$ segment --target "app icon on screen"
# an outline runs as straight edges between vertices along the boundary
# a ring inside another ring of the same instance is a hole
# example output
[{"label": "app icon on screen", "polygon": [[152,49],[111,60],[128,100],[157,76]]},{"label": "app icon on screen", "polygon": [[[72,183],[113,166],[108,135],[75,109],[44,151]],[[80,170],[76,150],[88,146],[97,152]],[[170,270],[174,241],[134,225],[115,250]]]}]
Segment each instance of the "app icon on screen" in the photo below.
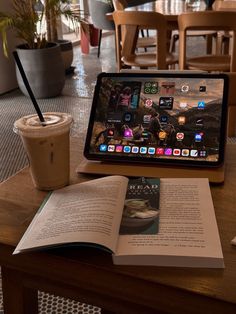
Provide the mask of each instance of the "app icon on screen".
[{"label": "app icon on screen", "polygon": [[182,156],[186,157],[189,156],[189,149],[182,149]]},{"label": "app icon on screen", "polygon": [[198,109],[204,109],[205,107],[205,102],[203,101],[199,101],[198,104]]},{"label": "app icon on screen", "polygon": [[191,148],[190,155],[192,157],[198,157],[198,150],[192,149]]},{"label": "app icon on screen", "polygon": [[146,99],[145,103],[145,107],[149,107],[148,108],[152,107],[153,103],[154,102],[150,99]]},{"label": "app icon on screen", "polygon": [[166,82],[162,82],[161,87],[160,94],[163,95],[174,95],[175,91],[175,82],[172,82],[168,81]]},{"label": "app icon on screen", "polygon": [[178,132],[177,131],[176,136],[177,141],[182,141],[184,138],[184,133],[182,132]]},{"label": "app icon on screen", "polygon": [[154,155],[155,153],[155,148],[153,147],[149,147],[148,150],[148,154],[150,154]]},{"label": "app icon on screen", "polygon": [[111,138],[112,137],[114,136],[114,129],[113,128],[109,128],[108,130],[107,128],[107,136]]},{"label": "app icon on screen", "polygon": [[133,133],[132,128],[131,130],[128,126],[124,131],[124,137],[127,138],[132,138],[133,137]]},{"label": "app icon on screen", "polygon": [[150,138],[149,137],[149,133],[147,131],[143,131],[142,133],[142,137],[146,139]]},{"label": "app icon on screen", "polygon": [[196,133],[195,136],[195,142],[201,142],[202,140],[203,134],[201,133]]},{"label": "app icon on screen", "polygon": [[156,154],[159,155],[164,155],[164,148],[163,148],[160,147],[156,149]]},{"label": "app icon on screen", "polygon": [[172,154],[172,148],[165,148],[164,153],[164,155],[169,156],[173,155]]},{"label": "app icon on screen", "polygon": [[147,152],[147,147],[140,147],[140,153],[142,154],[146,154]]},{"label": "app icon on screen", "polygon": [[203,118],[197,118],[196,121],[196,125],[199,126],[203,126]]},{"label": "app icon on screen", "polygon": [[115,150],[115,145],[108,145],[108,152],[114,152]]},{"label": "app icon on screen", "polygon": [[107,145],[103,144],[102,143],[99,147],[100,152],[106,152],[107,150]]},{"label": "app icon on screen", "polygon": [[186,122],[186,117],[184,116],[179,116],[178,119],[178,124],[180,125],[184,125]]},{"label": "app icon on screen", "polygon": [[164,131],[160,131],[158,134],[160,140],[165,140],[165,139],[167,135],[168,134]]},{"label": "app icon on screen", "polygon": [[173,106],[173,104],[174,98],[172,97],[160,97],[159,101],[159,105],[160,109],[172,110]]},{"label": "app icon on screen", "polygon": [[156,94],[158,91],[158,83],[156,82],[145,82],[144,85],[144,94]]},{"label": "app icon on screen", "polygon": [[123,146],[121,145],[117,145],[115,149],[115,151],[120,153],[121,152],[123,151]]},{"label": "app icon on screen", "polygon": [[188,102],[181,102],[180,101],[179,106],[181,109],[186,109],[188,104],[186,103]]},{"label": "app icon on screen", "polygon": [[203,150],[199,152],[199,156],[202,157],[206,157],[207,155],[207,154],[206,150]]},{"label": "app icon on screen", "polygon": [[132,153],[137,154],[139,151],[139,147],[135,146],[133,146],[132,149]]},{"label": "app icon on screen", "polygon": [[203,85],[199,87],[199,92],[206,92],[206,86],[203,86]]},{"label": "app icon on screen", "polygon": [[131,147],[129,146],[124,146],[124,150],[123,148],[124,153],[130,153],[131,151]]},{"label": "app icon on screen", "polygon": [[165,125],[168,121],[168,116],[164,115],[161,115],[160,117],[160,121],[161,123],[165,123]]},{"label": "app icon on screen", "polygon": [[181,152],[181,150],[176,148],[174,149],[173,150],[173,155],[176,156],[180,156]]},{"label": "app icon on screen", "polygon": [[152,116],[150,115],[144,115],[143,118],[143,122],[145,123],[149,123],[151,119]]},{"label": "app icon on screen", "polygon": [[189,85],[185,84],[181,86],[181,90],[182,92],[187,93],[189,90]]},{"label": "app icon on screen", "polygon": [[128,112],[127,111],[124,115],[124,122],[130,122],[132,119],[132,113]]}]

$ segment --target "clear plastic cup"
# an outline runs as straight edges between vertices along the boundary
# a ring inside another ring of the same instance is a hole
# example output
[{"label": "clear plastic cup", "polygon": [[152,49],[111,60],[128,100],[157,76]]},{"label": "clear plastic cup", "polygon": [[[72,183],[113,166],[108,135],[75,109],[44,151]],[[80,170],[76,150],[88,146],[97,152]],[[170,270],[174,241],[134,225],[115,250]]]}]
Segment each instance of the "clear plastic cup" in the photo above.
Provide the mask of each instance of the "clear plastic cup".
[{"label": "clear plastic cup", "polygon": [[56,112],[48,112],[43,114],[45,121],[45,125],[42,125],[37,115],[29,115],[21,118],[14,123],[14,130],[21,138],[29,160],[31,176],[35,187],[41,190],[52,190],[60,188],[69,184],[70,172],[70,151],[69,147],[70,139],[70,128],[73,120],[71,114]]}]

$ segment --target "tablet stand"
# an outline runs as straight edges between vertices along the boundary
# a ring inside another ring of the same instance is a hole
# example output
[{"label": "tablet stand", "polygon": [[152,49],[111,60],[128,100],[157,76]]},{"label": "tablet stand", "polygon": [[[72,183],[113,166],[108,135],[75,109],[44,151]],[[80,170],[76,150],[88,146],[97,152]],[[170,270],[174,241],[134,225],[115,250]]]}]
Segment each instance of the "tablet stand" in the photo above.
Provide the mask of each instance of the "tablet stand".
[{"label": "tablet stand", "polygon": [[190,177],[195,178],[201,178],[203,177],[208,178],[211,183],[215,183],[219,184],[224,182],[224,166],[219,167],[215,168],[185,167],[169,166],[157,165],[148,165],[140,163],[126,163],[122,162],[116,163],[105,162],[95,161],[90,161],[84,158],[77,168],[78,173],[90,174],[109,175],[141,176],[150,177],[170,177],[186,178]]}]

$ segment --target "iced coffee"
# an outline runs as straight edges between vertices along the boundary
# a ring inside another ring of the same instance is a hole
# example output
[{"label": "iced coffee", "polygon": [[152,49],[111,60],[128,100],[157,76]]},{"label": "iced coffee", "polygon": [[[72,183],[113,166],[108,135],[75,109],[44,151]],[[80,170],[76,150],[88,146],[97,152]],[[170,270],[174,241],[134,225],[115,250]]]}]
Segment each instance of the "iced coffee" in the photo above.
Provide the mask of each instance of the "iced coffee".
[{"label": "iced coffee", "polygon": [[14,130],[20,135],[29,160],[31,174],[35,187],[41,190],[52,190],[57,189],[66,185],[69,183],[70,170],[69,140],[70,128],[72,121],[72,116],[66,113],[48,112],[43,114],[45,121],[42,125],[37,115],[30,115],[21,118],[14,123]]}]

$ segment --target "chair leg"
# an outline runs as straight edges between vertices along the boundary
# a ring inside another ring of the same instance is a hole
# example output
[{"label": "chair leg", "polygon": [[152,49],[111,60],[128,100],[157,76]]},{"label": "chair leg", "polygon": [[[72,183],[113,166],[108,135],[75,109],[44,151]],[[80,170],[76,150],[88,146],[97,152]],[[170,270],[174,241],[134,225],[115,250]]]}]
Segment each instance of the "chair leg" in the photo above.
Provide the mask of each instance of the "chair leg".
[{"label": "chair leg", "polygon": [[206,38],[206,53],[208,54],[212,54],[213,52],[213,35],[207,35],[205,36]]},{"label": "chair leg", "polygon": [[100,54],[100,50],[102,35],[102,29],[100,29],[99,32],[99,38],[98,49],[97,56],[99,59]]},{"label": "chair leg", "polygon": [[[144,37],[145,37],[144,31],[145,30],[141,29],[141,36]],[[147,52],[147,48],[145,47],[144,46],[144,51]]]},{"label": "chair leg", "polygon": [[223,48],[222,46],[223,50],[223,54],[229,54],[229,48],[230,42],[230,38],[226,36],[226,37],[223,38]]}]

